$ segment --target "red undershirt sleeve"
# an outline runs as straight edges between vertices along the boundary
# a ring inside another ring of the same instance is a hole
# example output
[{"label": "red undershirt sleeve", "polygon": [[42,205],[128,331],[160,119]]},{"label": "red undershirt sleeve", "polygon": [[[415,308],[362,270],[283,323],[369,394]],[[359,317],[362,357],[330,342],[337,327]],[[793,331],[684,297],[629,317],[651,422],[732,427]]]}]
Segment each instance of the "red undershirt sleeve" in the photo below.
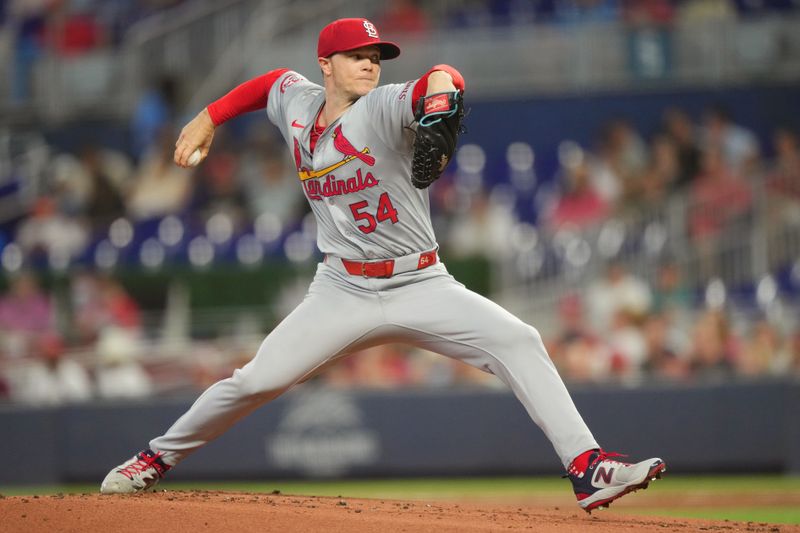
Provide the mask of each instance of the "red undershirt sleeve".
[{"label": "red undershirt sleeve", "polygon": [[278,78],[290,69],[284,68],[278,68],[241,84],[219,99],[210,104],[207,108],[213,123],[217,126],[239,115],[265,108],[268,100],[268,96],[273,85]]},{"label": "red undershirt sleeve", "polygon": [[418,100],[427,93],[428,85],[428,79],[431,73],[435,71],[443,71],[448,73],[452,76],[454,86],[460,91],[464,91],[465,87],[465,82],[463,77],[458,70],[451,66],[444,64],[440,64],[433,67],[421,77],[420,77],[413,90],[411,99],[412,113],[416,108]]}]

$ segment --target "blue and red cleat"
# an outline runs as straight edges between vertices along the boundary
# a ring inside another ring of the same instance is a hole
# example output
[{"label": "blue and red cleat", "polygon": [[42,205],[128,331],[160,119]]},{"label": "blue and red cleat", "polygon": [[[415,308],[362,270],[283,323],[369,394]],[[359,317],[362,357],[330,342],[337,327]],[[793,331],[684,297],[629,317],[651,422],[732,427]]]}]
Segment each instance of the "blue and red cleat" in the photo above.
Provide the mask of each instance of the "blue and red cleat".
[{"label": "blue and red cleat", "polygon": [[608,507],[610,503],[630,492],[647,488],[650,482],[660,478],[662,473],[666,470],[666,464],[659,458],[652,458],[636,463],[628,463],[613,458],[626,456],[620,454],[604,452],[601,448],[583,453],[569,465],[567,476],[572,482],[579,506],[589,513],[596,508]]}]

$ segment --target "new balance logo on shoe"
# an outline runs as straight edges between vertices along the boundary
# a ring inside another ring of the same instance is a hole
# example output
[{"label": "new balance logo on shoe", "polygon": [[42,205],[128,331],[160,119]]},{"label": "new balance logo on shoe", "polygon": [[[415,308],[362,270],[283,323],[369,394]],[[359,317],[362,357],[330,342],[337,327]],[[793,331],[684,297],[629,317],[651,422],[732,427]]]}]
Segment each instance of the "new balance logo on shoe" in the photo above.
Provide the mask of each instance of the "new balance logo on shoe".
[{"label": "new balance logo on shoe", "polygon": [[607,453],[600,449],[596,449],[581,455],[579,461],[574,461],[569,465],[566,477],[570,479],[580,507],[589,512],[595,509],[609,506],[611,502],[631,492],[642,489],[646,489],[651,481],[660,478],[662,473],[666,470],[666,464],[659,458],[653,458],[636,463],[628,463],[614,458],[624,456],[614,453]]},{"label": "new balance logo on shoe", "polygon": [[612,476],[614,472],[614,468],[611,468],[607,471],[605,467],[601,466],[597,469],[594,479],[595,484],[599,482],[600,478],[607,484],[612,484]]}]

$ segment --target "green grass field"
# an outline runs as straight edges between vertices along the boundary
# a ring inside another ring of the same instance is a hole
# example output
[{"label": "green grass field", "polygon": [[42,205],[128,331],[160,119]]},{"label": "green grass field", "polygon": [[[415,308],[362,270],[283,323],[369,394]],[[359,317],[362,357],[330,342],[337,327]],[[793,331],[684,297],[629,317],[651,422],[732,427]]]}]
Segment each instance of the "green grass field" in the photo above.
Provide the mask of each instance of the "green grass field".
[{"label": "green grass field", "polygon": [[[800,524],[800,477],[770,476],[685,476],[673,475],[655,483],[651,489],[620,501],[625,503],[636,502],[635,506],[612,506],[612,511],[628,514],[698,518],[790,524]],[[543,505],[568,505],[573,502],[568,481],[557,478],[429,478],[373,480],[231,482],[166,482],[162,487],[169,490],[198,489],[255,492],[271,492],[278,489],[284,494],[363,498],[434,500],[460,500],[476,502],[513,503],[527,502]],[[0,493],[6,496],[63,493],[89,493],[98,491],[98,485],[75,485],[43,487],[0,487]]]}]

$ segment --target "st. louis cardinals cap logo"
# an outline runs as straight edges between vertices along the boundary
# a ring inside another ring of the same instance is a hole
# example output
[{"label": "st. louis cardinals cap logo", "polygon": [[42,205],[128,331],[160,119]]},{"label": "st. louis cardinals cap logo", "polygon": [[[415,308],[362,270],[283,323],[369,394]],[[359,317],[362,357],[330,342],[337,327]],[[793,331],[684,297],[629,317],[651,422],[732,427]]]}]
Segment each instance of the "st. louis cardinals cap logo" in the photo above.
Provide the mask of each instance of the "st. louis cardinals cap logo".
[{"label": "st. louis cardinals cap logo", "polygon": [[365,29],[368,36],[372,38],[379,38],[378,32],[375,26],[369,21],[365,19],[363,22],[363,26]]},{"label": "st. louis cardinals cap logo", "polygon": [[369,155],[370,151],[369,147],[365,147],[360,151],[356,149],[343,133],[341,124],[335,128],[333,135],[333,144],[335,149],[345,156],[342,160],[327,167],[316,171],[303,168],[300,167],[299,158],[299,147],[295,138],[295,157],[299,176],[301,181],[322,177],[327,175],[342,166],[356,159],[369,166],[373,166],[376,160],[373,156]]}]

